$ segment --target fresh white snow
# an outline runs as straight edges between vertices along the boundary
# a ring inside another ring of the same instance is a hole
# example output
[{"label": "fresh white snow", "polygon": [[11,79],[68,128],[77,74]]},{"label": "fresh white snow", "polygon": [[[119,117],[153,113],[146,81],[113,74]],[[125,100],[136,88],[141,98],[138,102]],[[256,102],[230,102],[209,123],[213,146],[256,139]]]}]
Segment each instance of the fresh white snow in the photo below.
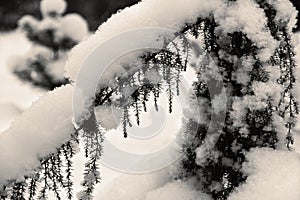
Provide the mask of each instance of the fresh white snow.
[{"label": "fresh white snow", "polygon": [[[70,55],[69,61],[66,66],[67,75],[74,81],[80,68],[87,57],[96,47],[108,40],[120,34],[134,29],[150,27],[167,28],[172,30],[179,31],[181,27],[183,27],[186,22],[192,22],[196,20],[194,16],[206,16],[214,10],[222,8],[222,1],[218,0],[212,0],[208,1],[204,0],[177,0],[175,4],[173,0],[166,0],[162,1],[158,0],[153,0],[149,1],[143,1],[137,4],[127,8],[109,18],[105,23],[98,27],[98,31],[93,35],[76,47],[75,47]],[[188,10],[188,12],[182,12],[182,10]]]},{"label": "fresh white snow", "polygon": [[40,95],[45,92],[33,87],[29,84],[25,84],[12,74],[8,67],[8,61],[12,62],[11,57],[14,55],[21,55],[25,53],[30,47],[30,43],[22,33],[16,32],[12,32],[10,33],[0,33],[0,75],[1,79],[0,90],[0,132],[1,132],[8,128],[10,123],[14,117],[18,116],[21,112],[29,107],[32,103],[34,101],[38,99]]},{"label": "fresh white snow", "polygon": [[187,184],[187,183],[180,181],[174,181],[167,184],[162,187],[150,192],[146,194],[146,198],[143,200],[155,200],[159,199],[168,200],[212,200],[209,196],[193,189],[193,186]]},{"label": "fresh white snow", "polygon": [[98,200],[142,200],[145,198],[145,194],[150,191],[155,190],[155,189],[163,186],[169,180],[169,176],[168,172],[169,168],[166,168],[152,173],[140,174],[128,174],[124,173],[108,182],[104,185],[99,190],[95,191],[95,199]]},{"label": "fresh white snow", "polygon": [[41,9],[43,16],[46,16],[52,13],[63,14],[65,12],[67,4],[66,4],[65,0],[42,0],[41,3]]},{"label": "fresh white snow", "polygon": [[248,162],[244,163],[243,169],[249,176],[246,182],[237,188],[235,192],[230,195],[229,200],[284,200],[282,199],[291,200],[299,200],[300,196],[300,192],[299,188],[300,184],[300,155],[297,153],[288,151],[288,150],[283,151],[270,149],[253,149],[247,156]]},{"label": "fresh white snow", "polygon": [[71,13],[73,14],[68,14],[61,18],[59,30],[62,31],[62,35],[64,35],[78,42],[84,39],[88,34],[89,33],[88,26],[87,22],[79,15],[75,13]]},{"label": "fresh white snow", "polygon": [[72,121],[72,103],[71,103],[73,91],[73,87],[69,85],[57,89],[47,94],[34,103],[30,108],[22,113],[22,115],[16,118],[9,129],[0,134],[0,184],[10,179],[19,178],[30,172],[40,164],[39,159],[40,158],[56,151],[56,148],[62,145],[62,144],[70,139],[70,134],[74,132]]},{"label": "fresh white snow", "polygon": [[[229,29],[236,29],[242,26],[244,31],[261,49],[260,59],[264,60],[272,53],[277,44],[270,37],[270,33],[262,27],[266,20],[264,14],[249,0],[238,0],[236,5],[232,7],[225,5],[219,0],[177,0],[176,4],[171,0],[147,0],[128,8],[116,14],[100,27],[97,33],[73,49],[66,67],[68,76],[75,80],[77,74],[86,58],[96,46],[100,44],[122,32],[142,27],[163,27],[178,30],[187,22],[193,21],[195,16],[204,16],[213,11],[218,14],[217,21]],[[72,101],[73,89],[70,85],[58,89],[45,95],[19,117],[15,120],[10,129],[0,134],[0,184],[4,179],[17,178],[37,167],[39,156],[47,155],[69,138],[73,130],[73,126],[71,122],[72,112]],[[241,186],[230,196],[230,200],[280,200],[284,199],[293,200],[299,200],[300,192],[300,161],[298,153],[285,151],[275,151],[267,149],[257,149],[248,154],[248,161],[244,166],[244,171],[250,175],[246,183]],[[120,173],[104,167],[104,175],[110,183],[104,184],[96,193],[97,199],[112,200],[154,200],[158,199],[169,200],[208,200],[206,196],[195,191],[188,184],[181,182],[174,182],[168,183],[169,177],[166,169],[153,174],[137,175],[131,175],[125,174],[120,176]],[[2,116],[12,112],[11,118],[19,114],[19,107],[26,108],[42,92],[35,92],[31,87],[23,90],[24,86],[8,73],[3,62],[12,51],[22,53],[28,49],[27,42],[21,39],[21,43],[17,42],[18,36],[11,34],[0,36],[0,47],[1,81],[6,84],[1,84],[0,89],[1,94],[0,105],[6,107],[0,111]],[[41,5],[43,14],[55,11],[62,14],[65,9],[64,1],[58,0],[43,0]],[[288,20],[291,25],[295,16],[294,11],[286,1],[274,1],[280,11],[278,17]],[[79,18],[74,17],[66,20],[65,33],[73,33],[73,28],[67,26],[75,21],[81,23]],[[296,129],[296,150],[300,151],[300,130],[299,125]],[[265,87],[261,84],[256,90],[261,98],[265,98],[263,91]],[[249,15],[245,15],[242,5],[245,1],[247,11],[251,11]],[[83,38],[81,32],[77,35],[69,34],[77,38]],[[259,16],[259,21],[252,19],[251,15]],[[111,180],[107,174],[119,177]],[[155,82],[160,77],[151,76]],[[267,88],[270,93],[273,89]],[[246,100],[252,104],[251,99]],[[2,56],[2,52],[8,53]],[[189,10],[183,13],[182,10]]]}]

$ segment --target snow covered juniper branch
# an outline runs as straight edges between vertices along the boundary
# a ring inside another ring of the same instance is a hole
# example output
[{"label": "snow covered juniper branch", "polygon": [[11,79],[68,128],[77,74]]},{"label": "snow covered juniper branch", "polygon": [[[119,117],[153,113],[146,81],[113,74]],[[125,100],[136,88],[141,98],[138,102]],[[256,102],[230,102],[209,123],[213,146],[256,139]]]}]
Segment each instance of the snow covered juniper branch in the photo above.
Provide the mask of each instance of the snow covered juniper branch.
[{"label": "snow covered juniper branch", "polygon": [[[150,25],[160,25],[173,28],[186,35],[190,35],[195,39],[200,38],[195,45],[188,43],[180,37],[175,43],[167,43],[168,51],[161,51],[153,54],[146,52],[138,67],[132,65],[131,60],[124,67],[136,69],[122,76],[117,76],[113,86],[101,85],[93,106],[107,105],[113,107],[124,109],[123,128],[124,136],[127,136],[126,126],[130,124],[130,113],[128,109],[133,107],[138,125],[141,110],[147,111],[146,104],[152,92],[157,109],[157,99],[164,90],[168,93],[169,111],[172,111],[172,97],[177,93],[181,72],[186,70],[186,66],[192,66],[198,78],[193,85],[194,93],[191,95],[189,109],[185,114],[185,136],[182,148],[183,156],[175,179],[187,180],[194,183],[195,189],[207,193],[214,199],[220,200],[227,199],[234,189],[246,181],[248,176],[241,167],[247,160],[245,154],[254,148],[264,148],[275,149],[281,146],[286,135],[279,130],[282,125],[278,117],[277,107],[282,118],[287,118],[288,144],[289,149],[292,141],[290,135],[298,109],[293,90],[295,80],[293,71],[295,64],[289,35],[293,25],[291,21],[293,10],[288,1],[270,0],[242,0],[230,1],[226,0],[202,1],[197,0],[193,6],[189,7],[194,16],[189,13],[173,13],[178,23],[169,23],[168,18],[164,21],[158,16],[150,16],[157,20],[147,21]],[[38,193],[41,198],[47,197],[44,192],[52,188],[59,199],[58,183],[63,179],[59,171],[60,167],[59,155],[66,156],[66,160],[70,159],[71,153],[59,154],[60,150],[42,162],[38,173],[41,177],[33,176],[23,181],[14,180],[2,187],[1,198],[24,198],[25,183],[30,182],[28,195],[35,196],[38,185],[42,188]],[[85,190],[79,194],[79,199],[91,199],[95,184],[100,181],[97,162],[100,157],[102,149],[101,145],[103,129],[96,131],[97,124],[93,115],[87,122],[83,135],[86,152],[90,157],[86,165],[83,184]],[[213,133],[208,132],[211,118],[225,113],[225,121],[214,121],[213,124],[224,125]],[[217,80],[222,82],[225,86],[212,96],[207,80]],[[196,45],[202,46],[207,57],[200,57]],[[73,68],[82,64],[75,59],[76,51],[74,61],[69,63]],[[193,60],[188,59],[190,51],[199,56]],[[101,27],[96,35],[101,36],[106,34],[104,26],[103,35]],[[101,37],[93,37],[91,44],[99,40],[101,44]],[[79,55],[90,53],[83,48]],[[67,169],[67,179],[71,178],[70,169]],[[65,187],[69,188],[72,184],[68,179]],[[151,1],[145,1],[146,6],[151,8]],[[253,19],[245,14],[248,12],[254,15]],[[139,24],[134,14],[133,23]],[[67,189],[70,199],[72,190]],[[117,24],[114,31],[121,25]],[[292,13],[286,13],[287,8]],[[101,128],[106,129],[100,122]],[[154,3],[155,8],[160,6]],[[56,176],[50,177],[55,172]]]}]

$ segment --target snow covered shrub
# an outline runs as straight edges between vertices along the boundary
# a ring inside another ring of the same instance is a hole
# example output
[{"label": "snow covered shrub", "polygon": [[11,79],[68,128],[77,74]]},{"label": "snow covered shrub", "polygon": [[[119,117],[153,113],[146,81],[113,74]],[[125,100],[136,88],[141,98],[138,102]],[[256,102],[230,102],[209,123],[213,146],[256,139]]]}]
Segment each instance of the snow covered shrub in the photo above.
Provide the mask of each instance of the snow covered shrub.
[{"label": "snow covered shrub", "polygon": [[38,20],[28,15],[21,18],[18,23],[21,30],[26,33],[27,38],[32,42],[32,47],[24,56],[17,58],[12,58],[12,66],[13,73],[17,75],[22,80],[31,82],[33,85],[51,90],[63,84],[68,83],[64,76],[64,66],[67,58],[67,54],[69,50],[87,36],[88,32],[88,27],[86,21],[79,15],[74,13],[63,16],[61,15],[65,12],[66,6],[66,2],[63,0],[41,0],[40,7],[43,19],[42,20]]},{"label": "snow covered shrub", "polygon": [[[205,40],[209,42],[206,48],[217,61],[222,74],[229,100],[227,104],[226,117],[224,127],[213,135],[206,134],[210,124],[196,122],[192,119],[187,120],[186,138],[183,148],[185,153],[178,176],[183,179],[192,178],[195,182],[196,187],[212,195],[214,199],[225,199],[234,189],[247,179],[247,174],[242,169],[246,153],[253,148],[266,147],[275,149],[281,148],[285,143],[289,149],[293,141],[291,131],[295,124],[295,118],[298,113],[298,105],[293,94],[293,90],[295,82],[293,49],[290,38],[291,30],[294,24],[295,10],[288,1],[233,1],[228,3],[221,12],[217,12],[204,25]],[[198,80],[195,99],[210,99],[208,88]],[[278,116],[282,116],[287,129],[285,134],[280,127],[285,124],[279,124]],[[188,127],[195,127],[194,123],[199,123],[202,128],[197,131]],[[213,111],[209,116],[218,115],[221,113]]]},{"label": "snow covered shrub", "polygon": [[[228,195],[238,186],[247,179],[248,174],[241,168],[246,160],[247,152],[254,148],[268,147],[274,149],[281,149],[284,144],[290,149],[293,142],[292,129],[295,125],[295,118],[298,113],[298,104],[293,93],[295,82],[295,75],[294,71],[295,65],[293,49],[290,36],[296,14],[291,2],[285,1],[251,0],[243,1],[229,1],[220,12],[215,12],[212,17],[208,18],[202,22],[206,49],[216,59],[224,81],[228,98],[227,109],[222,111],[227,114],[223,128],[212,134],[207,134],[211,125],[204,122],[198,122],[192,119],[187,119],[186,126],[185,140],[183,147],[184,157],[181,164],[181,169],[178,173],[179,178],[187,179],[192,178],[197,188],[212,195],[213,199],[227,199]],[[201,79],[196,83],[195,99],[213,101],[206,86]],[[208,114],[211,119],[221,113],[212,106],[212,112]],[[197,122],[202,127],[196,131],[192,127],[196,127]],[[286,125],[286,132],[280,127]],[[220,99],[219,103],[223,103]]]},{"label": "snow covered shrub", "polygon": [[[97,32],[87,40],[75,47],[66,66],[68,76],[76,84],[61,88],[49,94],[60,97],[67,91],[74,90],[73,100],[67,99],[73,103],[74,124],[76,128],[72,129],[71,116],[55,124],[55,128],[60,128],[66,134],[60,142],[55,142],[46,151],[38,150],[38,157],[29,151],[29,158],[35,160],[34,164],[20,161],[19,166],[26,165],[26,171],[21,167],[0,179],[2,183],[1,198],[24,198],[26,188],[34,199],[38,189],[39,198],[45,198],[47,190],[53,190],[60,199],[59,187],[67,190],[68,198],[72,199],[71,176],[72,163],[70,159],[75,153],[75,144],[82,141],[87,159],[82,184],[84,190],[77,194],[78,199],[91,199],[95,184],[100,181],[100,176],[98,163],[102,154],[103,133],[118,125],[122,128],[124,137],[130,137],[128,130],[134,119],[138,125],[142,123],[140,116],[143,111],[148,112],[150,104],[158,110],[158,99],[166,92],[169,112],[173,111],[173,97],[180,94],[179,86],[182,76],[188,68],[192,68],[197,78],[192,85],[189,106],[184,112],[184,136],[181,142],[183,155],[173,175],[175,181],[145,195],[145,199],[173,199],[174,195],[179,198],[192,199],[243,199],[250,193],[244,190],[259,190],[250,185],[259,181],[261,174],[269,178],[274,173],[266,174],[272,166],[264,164],[269,161],[278,164],[286,154],[294,169],[299,165],[299,156],[293,155],[293,137],[292,131],[298,112],[298,104],[294,95],[295,85],[295,62],[291,37],[292,29],[295,24],[296,11],[288,0],[175,0],[146,0],[111,17],[107,22],[100,26]],[[148,45],[156,44],[160,47],[154,50],[150,48],[124,56],[107,68],[107,58],[114,58],[114,53],[123,48],[122,42],[132,47],[140,43]],[[140,39],[133,35],[126,37],[126,41],[117,40],[115,36],[121,33],[125,35],[140,30],[146,31],[145,27],[156,27],[172,29],[176,33],[171,35],[165,31],[151,37],[145,32]],[[116,111],[118,118],[114,123],[108,123],[114,118],[108,111],[109,106]],[[25,135],[35,133],[40,130],[24,128]],[[293,191],[289,196],[293,199],[297,199],[298,192]],[[10,165],[18,155],[14,155],[3,168]],[[3,152],[0,148],[0,159],[7,150],[12,147],[5,147]],[[62,173],[63,165],[67,166],[67,176]],[[119,42],[112,46],[107,44],[115,39]],[[104,117],[97,122],[94,111],[100,111],[96,118]],[[49,116],[57,114],[57,110],[49,111]],[[41,159],[41,167],[37,168],[37,159]],[[9,131],[0,136],[4,140]],[[51,10],[47,13],[52,16],[56,16]],[[294,171],[293,175],[298,176],[300,171]],[[300,182],[292,178],[295,185]],[[60,127],[62,122],[67,123]],[[36,169],[32,174],[30,170]],[[40,120],[46,121],[47,117]],[[25,181],[21,178],[25,175]]]}]

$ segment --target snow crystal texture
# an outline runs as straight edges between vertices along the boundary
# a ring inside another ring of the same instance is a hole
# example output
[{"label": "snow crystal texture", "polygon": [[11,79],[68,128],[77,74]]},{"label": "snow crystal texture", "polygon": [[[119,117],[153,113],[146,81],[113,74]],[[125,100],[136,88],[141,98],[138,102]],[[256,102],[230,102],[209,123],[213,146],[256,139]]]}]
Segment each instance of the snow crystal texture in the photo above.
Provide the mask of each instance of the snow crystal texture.
[{"label": "snow crystal texture", "polygon": [[247,155],[248,162],[243,166],[244,170],[249,176],[246,182],[236,189],[236,190],[229,198],[229,200],[284,200],[282,199],[291,200],[299,200],[300,196],[300,155],[296,153],[287,151],[282,151],[270,149],[255,149]]},{"label": "snow crystal texture", "polygon": [[73,87],[69,85],[60,88],[47,94],[34,103],[31,108],[27,110],[13,122],[11,127],[6,131],[0,134],[0,184],[10,179],[17,179],[22,177],[26,174],[30,172],[40,164],[39,159],[40,158],[54,152],[57,148],[70,139],[70,136],[74,131],[71,118],[72,114],[71,104]]}]

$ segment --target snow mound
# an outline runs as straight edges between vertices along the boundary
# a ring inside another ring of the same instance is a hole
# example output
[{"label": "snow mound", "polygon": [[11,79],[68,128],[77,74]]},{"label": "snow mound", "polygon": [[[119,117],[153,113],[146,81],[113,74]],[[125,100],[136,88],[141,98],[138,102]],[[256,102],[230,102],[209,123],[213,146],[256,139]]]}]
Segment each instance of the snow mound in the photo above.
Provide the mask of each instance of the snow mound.
[{"label": "snow mound", "polygon": [[75,41],[79,42],[80,41],[84,39],[88,34],[88,31],[89,33],[87,22],[79,15],[74,13],[72,14],[68,14],[64,16],[61,20],[60,24],[62,33]]},{"label": "snow mound", "polygon": [[[94,35],[93,35],[76,47],[73,50],[66,65],[67,76],[74,80],[75,80],[77,74],[86,58],[97,46],[121,33],[140,28],[151,27],[159,27],[166,28],[178,31],[187,23],[196,21],[197,16],[207,16],[216,9],[222,10],[223,4],[221,0],[209,0],[211,1],[203,0],[177,0],[175,4],[173,0],[156,0],[144,1],[146,0],[127,8],[109,18],[108,21],[100,26]],[[189,12],[181,12],[184,10]]]},{"label": "snow mound", "polygon": [[165,200],[211,200],[211,198],[207,195],[193,189],[192,188],[192,187],[185,183],[181,181],[176,181],[169,183],[162,187],[151,192],[147,193],[146,198],[143,200],[156,200],[160,199]]},{"label": "snow mound", "polygon": [[40,4],[41,11],[43,16],[46,16],[52,13],[61,14],[63,14],[65,12],[67,4],[65,1],[66,0],[42,0]]},{"label": "snow mound", "polygon": [[[140,174],[124,174],[112,181],[106,185],[101,189],[95,192],[95,199],[104,200],[142,200],[147,192],[148,192],[164,185],[168,181],[169,177],[169,168],[166,168],[152,173]],[[166,200],[162,198],[158,198],[158,199]]]},{"label": "snow mound", "polygon": [[44,96],[34,103],[31,108],[27,110],[14,121],[8,130],[0,134],[0,184],[5,183],[6,180],[13,179],[17,179],[22,177],[33,169],[39,166],[40,162],[39,161],[40,157],[48,155],[53,152],[65,142],[70,140],[70,133],[74,132],[72,121],[71,119],[72,115],[72,102],[73,87],[69,85],[57,89]]},{"label": "snow mound", "polygon": [[[25,37],[23,33],[17,32],[12,32],[10,33],[0,34],[0,74],[1,77],[0,94],[1,92],[0,101],[1,104],[12,103],[18,107],[22,110],[26,109],[30,106],[32,102],[38,99],[40,95],[44,93],[44,91],[34,88],[30,87],[30,85],[25,84],[17,79],[10,71],[7,61],[13,54],[17,56],[21,55],[28,51],[30,47],[30,45],[28,41]],[[1,120],[0,130],[5,130],[8,124],[4,125],[5,123]],[[5,116],[7,114],[4,109],[0,109],[1,116]],[[1,127],[3,123],[4,127]]]},{"label": "snow mound", "polygon": [[[258,56],[262,61],[268,61],[275,51],[278,45],[277,41],[271,37],[271,34],[269,30],[266,30],[265,26],[267,23],[267,19],[263,10],[259,8],[259,5],[255,1],[249,0],[237,0],[236,3],[231,6],[227,7],[225,12],[216,13],[216,18],[220,25],[217,29],[219,31],[223,30],[225,34],[235,31],[239,31],[241,30],[260,48]],[[254,17],[248,17],[250,16],[256,16]]]},{"label": "snow mound", "polygon": [[[185,24],[194,22],[199,17],[206,17],[213,13],[216,21],[220,26],[217,30],[222,30],[226,32],[231,32],[235,30],[243,30],[252,41],[260,48],[259,57],[262,61],[267,61],[274,52],[278,45],[278,42],[272,38],[270,31],[266,28],[267,18],[264,12],[254,0],[238,0],[231,4],[227,4],[223,1],[219,0],[176,0],[176,3],[172,0],[144,0],[139,3],[125,9],[109,18],[106,23],[102,24],[98,29],[94,35],[76,47],[74,49],[70,56],[70,59],[66,66],[67,76],[74,80],[85,59],[95,47],[121,33],[135,29],[150,27],[161,27],[171,29],[179,32]],[[290,25],[290,30],[294,23],[297,13],[295,9],[288,0],[277,0],[271,3],[281,10],[276,16],[277,20],[284,21]],[[184,10],[189,12],[181,12]],[[291,13],[287,15],[283,13]]]},{"label": "snow mound", "polygon": [[249,176],[246,182],[237,188],[235,192],[227,199],[231,200],[281,200],[285,199],[290,200],[299,200],[300,196],[300,155],[296,153],[287,151],[282,151],[270,149],[254,149],[246,156],[249,162],[245,163],[243,167],[245,171]]},{"label": "snow mound", "polygon": [[277,11],[276,20],[281,21],[282,25],[283,24],[287,23],[288,25],[289,31],[293,31],[291,30],[296,26],[297,22],[297,18],[298,14],[297,10],[293,5],[291,1],[283,0],[269,0],[269,4],[273,4]]},{"label": "snow mound", "polygon": [[63,67],[66,62],[67,58],[67,55],[62,53],[60,59],[54,61],[49,63],[45,68],[45,71],[54,78],[53,79],[53,80],[58,82],[64,79],[64,69]]},{"label": "snow mound", "polygon": [[0,111],[1,109],[0,116],[0,133],[8,128],[10,123],[12,122],[14,118],[20,114],[21,114],[22,110],[18,106],[13,103],[0,103]]}]

